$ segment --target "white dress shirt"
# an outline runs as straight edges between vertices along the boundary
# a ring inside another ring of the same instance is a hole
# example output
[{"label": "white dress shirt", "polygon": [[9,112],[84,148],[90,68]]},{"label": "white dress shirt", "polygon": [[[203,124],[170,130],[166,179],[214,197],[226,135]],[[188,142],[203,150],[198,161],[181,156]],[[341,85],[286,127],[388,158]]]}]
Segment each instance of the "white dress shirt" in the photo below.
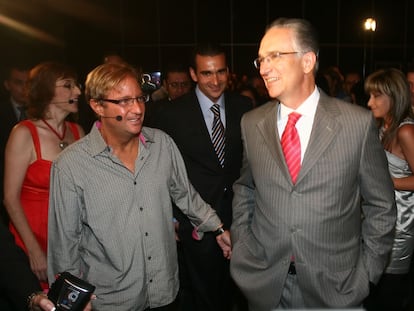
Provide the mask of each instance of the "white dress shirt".
[{"label": "white dress shirt", "polygon": [[315,89],[312,93],[298,108],[299,109],[294,110],[286,106],[282,103],[280,104],[278,114],[278,120],[277,125],[280,139],[282,135],[287,123],[289,114],[294,111],[302,115],[300,119],[297,121],[296,126],[300,140],[301,148],[301,163],[303,160],[304,156],[310,137],[317,107],[320,95],[319,91],[316,86]]}]

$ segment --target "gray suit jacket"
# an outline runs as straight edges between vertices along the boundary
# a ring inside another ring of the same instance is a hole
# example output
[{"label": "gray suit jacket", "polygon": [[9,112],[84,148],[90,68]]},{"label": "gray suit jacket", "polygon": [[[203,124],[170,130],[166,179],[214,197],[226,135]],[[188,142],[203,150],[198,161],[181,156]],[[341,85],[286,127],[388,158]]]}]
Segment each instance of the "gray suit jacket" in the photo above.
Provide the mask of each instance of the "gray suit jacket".
[{"label": "gray suit jacket", "polygon": [[244,156],[241,176],[234,185],[232,237],[233,251],[231,262],[231,274],[248,299],[251,311],[267,311],[278,306],[292,254],[295,256],[298,281],[307,307],[354,307],[360,305],[369,292],[369,282],[377,283],[387,262],[392,245],[396,212],[393,187],[388,170],[387,162],[372,114],[363,108],[334,99],[321,92],[310,139],[296,185],[292,184],[282,151],[277,126],[278,102],[271,102],[245,114],[241,122]]}]

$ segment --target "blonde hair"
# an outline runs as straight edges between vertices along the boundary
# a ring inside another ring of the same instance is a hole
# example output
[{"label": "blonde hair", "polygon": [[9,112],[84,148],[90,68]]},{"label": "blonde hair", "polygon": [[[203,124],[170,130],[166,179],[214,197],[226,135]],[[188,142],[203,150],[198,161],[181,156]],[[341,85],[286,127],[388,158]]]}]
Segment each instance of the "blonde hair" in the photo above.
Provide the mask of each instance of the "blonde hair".
[{"label": "blonde hair", "polygon": [[106,97],[106,94],[123,80],[127,77],[133,77],[136,81],[139,86],[141,80],[137,71],[131,66],[127,64],[109,63],[104,64],[100,65],[91,71],[87,76],[85,87],[85,97],[88,104],[91,99],[100,100]]}]

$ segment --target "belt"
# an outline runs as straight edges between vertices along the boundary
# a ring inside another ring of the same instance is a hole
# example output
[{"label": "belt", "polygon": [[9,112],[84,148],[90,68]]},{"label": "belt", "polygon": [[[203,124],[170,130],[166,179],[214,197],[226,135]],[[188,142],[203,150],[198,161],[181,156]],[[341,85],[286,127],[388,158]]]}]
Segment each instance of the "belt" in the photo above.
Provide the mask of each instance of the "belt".
[{"label": "belt", "polygon": [[295,264],[294,262],[290,262],[289,271],[288,269],[288,274],[295,275],[296,275],[296,271]]}]

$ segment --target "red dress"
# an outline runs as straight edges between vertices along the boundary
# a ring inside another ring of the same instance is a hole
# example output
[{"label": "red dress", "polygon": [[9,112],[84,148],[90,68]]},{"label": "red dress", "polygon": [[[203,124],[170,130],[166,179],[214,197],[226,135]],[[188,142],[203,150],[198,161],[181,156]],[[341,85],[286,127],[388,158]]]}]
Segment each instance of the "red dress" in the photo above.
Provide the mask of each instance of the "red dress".
[{"label": "red dress", "polygon": [[[30,130],[35,148],[37,159],[31,164],[29,166],[26,172],[21,191],[21,204],[30,227],[36,237],[44,252],[47,253],[47,239],[48,217],[49,187],[50,173],[52,162],[47,160],[42,159],[39,137],[35,126],[30,120],[20,121],[20,124],[27,126]],[[20,246],[27,254],[27,250],[20,236],[14,226],[10,223],[10,230],[15,237],[16,244]],[[71,122],[66,122],[73,134],[75,140],[79,140],[79,133],[76,124]],[[42,287],[47,289],[47,283],[43,283]]]}]

